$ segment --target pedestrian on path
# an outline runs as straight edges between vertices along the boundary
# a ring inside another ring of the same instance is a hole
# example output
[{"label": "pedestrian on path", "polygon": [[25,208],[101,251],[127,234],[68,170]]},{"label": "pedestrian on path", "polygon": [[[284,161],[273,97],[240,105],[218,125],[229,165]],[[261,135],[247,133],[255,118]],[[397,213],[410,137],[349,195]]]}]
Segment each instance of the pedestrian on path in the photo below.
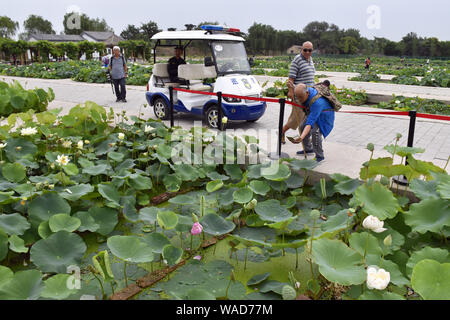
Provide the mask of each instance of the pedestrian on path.
[{"label": "pedestrian on path", "polygon": [[111,77],[113,81],[117,98],[116,102],[127,102],[126,97],[126,79],[128,76],[128,70],[126,62],[124,56],[120,54],[120,47],[116,46],[113,49],[113,56],[111,57],[108,69],[111,73]]},{"label": "pedestrian on path", "polygon": [[371,61],[369,56],[365,61],[365,67],[368,71],[370,69]]},{"label": "pedestrian on path", "polygon": [[[289,73],[288,86],[289,90],[288,97],[292,102],[300,103],[295,100],[294,89],[294,85],[303,84],[310,86],[314,86],[315,68],[314,63],[312,58],[312,54],[314,49],[311,42],[307,41],[302,46],[302,52],[294,58],[291,64]],[[293,106],[292,109],[291,114],[286,124],[283,128],[282,135],[282,140],[285,144],[285,133],[290,129],[295,130],[300,129],[301,124],[303,123],[306,117],[302,109]],[[304,154],[304,151],[299,151],[299,154]]]},{"label": "pedestrian on path", "polygon": [[297,144],[303,142],[306,153],[315,153],[317,162],[321,162],[325,159],[322,144],[322,134],[325,139],[330,134],[334,126],[335,116],[335,110],[330,102],[326,98],[321,97],[311,103],[313,99],[319,92],[314,88],[308,87],[304,84],[300,84],[295,87],[295,97],[299,103],[305,106],[309,106],[310,110],[305,122],[302,126],[302,132],[299,138],[292,142]]}]

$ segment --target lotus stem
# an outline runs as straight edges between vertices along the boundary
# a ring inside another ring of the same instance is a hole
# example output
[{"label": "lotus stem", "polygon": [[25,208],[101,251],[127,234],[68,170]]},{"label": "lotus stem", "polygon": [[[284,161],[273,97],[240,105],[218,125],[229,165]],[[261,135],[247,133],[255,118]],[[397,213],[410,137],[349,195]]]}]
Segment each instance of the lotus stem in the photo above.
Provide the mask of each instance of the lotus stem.
[{"label": "lotus stem", "polygon": [[114,295],[115,293],[113,284],[111,281],[110,285],[111,285],[112,294]]},{"label": "lotus stem", "polygon": [[296,250],[296,266],[295,268],[297,271],[298,267],[298,248],[294,249]]},{"label": "lotus stem", "polygon": [[128,262],[124,261],[124,273],[125,285],[127,288],[128,284],[127,274],[126,271],[127,263]]},{"label": "lotus stem", "polygon": [[247,264],[248,252],[249,248],[247,245],[246,250],[245,260],[244,267],[244,272],[246,269]]},{"label": "lotus stem", "polygon": [[450,161],[450,156],[449,156],[445,165],[443,169],[445,172],[446,170],[446,169]]},{"label": "lotus stem", "polygon": [[193,250],[192,245],[193,247],[193,236],[191,233],[191,235],[190,239],[191,237],[190,242],[190,246],[189,249],[191,253]]},{"label": "lotus stem", "polygon": [[367,233],[366,246],[365,244],[364,255],[363,257],[364,259],[364,262],[366,257],[368,244],[369,238],[369,233]]},{"label": "lotus stem", "polygon": [[102,293],[102,300],[104,300],[105,296],[105,294],[102,282],[101,281],[95,273],[93,273],[94,277],[96,278],[100,285]]}]

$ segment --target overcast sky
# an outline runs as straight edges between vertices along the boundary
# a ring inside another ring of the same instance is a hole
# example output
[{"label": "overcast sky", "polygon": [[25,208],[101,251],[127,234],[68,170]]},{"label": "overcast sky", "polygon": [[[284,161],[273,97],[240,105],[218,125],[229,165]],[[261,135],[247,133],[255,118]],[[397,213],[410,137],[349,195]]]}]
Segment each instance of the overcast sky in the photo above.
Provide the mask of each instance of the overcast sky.
[{"label": "overcast sky", "polygon": [[197,24],[204,21],[217,21],[222,24],[238,28],[245,32],[255,22],[272,25],[275,29],[301,31],[307,23],[317,20],[335,24],[342,28],[358,28],[362,35],[370,39],[376,36],[398,41],[409,32],[414,32],[423,37],[436,37],[442,40],[450,40],[450,0],[309,0],[176,0],[83,0],[79,1],[69,0],[21,0],[14,2],[7,0],[0,0],[0,15],[6,15],[19,22],[22,30],[24,20],[31,14],[41,15],[53,23],[53,27],[57,33],[63,31],[63,16],[69,7],[76,6],[92,18],[104,18],[118,35],[129,24],[139,25],[150,20],[155,21],[161,29],[175,27],[180,30],[184,29],[184,24]]}]

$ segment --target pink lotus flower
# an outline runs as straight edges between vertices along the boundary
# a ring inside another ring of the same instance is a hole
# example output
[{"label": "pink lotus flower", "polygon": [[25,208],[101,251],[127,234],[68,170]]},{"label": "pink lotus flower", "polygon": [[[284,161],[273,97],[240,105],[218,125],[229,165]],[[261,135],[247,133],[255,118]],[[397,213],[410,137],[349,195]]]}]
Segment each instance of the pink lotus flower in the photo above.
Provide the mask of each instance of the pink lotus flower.
[{"label": "pink lotus flower", "polygon": [[195,222],[193,226],[191,232],[192,235],[197,235],[201,233],[202,233],[203,227],[199,222]]},{"label": "pink lotus flower", "polygon": [[195,256],[193,259],[200,261],[202,258],[202,256],[198,255],[199,256]]}]

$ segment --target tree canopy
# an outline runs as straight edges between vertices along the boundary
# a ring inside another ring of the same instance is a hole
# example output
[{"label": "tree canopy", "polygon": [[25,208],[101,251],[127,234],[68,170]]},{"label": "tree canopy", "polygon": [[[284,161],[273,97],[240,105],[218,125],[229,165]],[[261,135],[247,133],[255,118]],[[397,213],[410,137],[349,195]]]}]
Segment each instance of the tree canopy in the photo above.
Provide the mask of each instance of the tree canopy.
[{"label": "tree canopy", "polygon": [[[113,29],[106,23],[105,19],[93,18],[88,17],[85,13],[80,14],[74,12],[70,13],[65,13],[63,22],[64,28],[64,33],[70,35],[78,35],[85,31],[96,31],[100,32],[113,31]],[[80,24],[76,23],[80,21]]]},{"label": "tree canopy", "polygon": [[6,16],[0,16],[0,37],[3,38],[8,38],[13,37],[16,33],[19,27],[19,23]]}]

